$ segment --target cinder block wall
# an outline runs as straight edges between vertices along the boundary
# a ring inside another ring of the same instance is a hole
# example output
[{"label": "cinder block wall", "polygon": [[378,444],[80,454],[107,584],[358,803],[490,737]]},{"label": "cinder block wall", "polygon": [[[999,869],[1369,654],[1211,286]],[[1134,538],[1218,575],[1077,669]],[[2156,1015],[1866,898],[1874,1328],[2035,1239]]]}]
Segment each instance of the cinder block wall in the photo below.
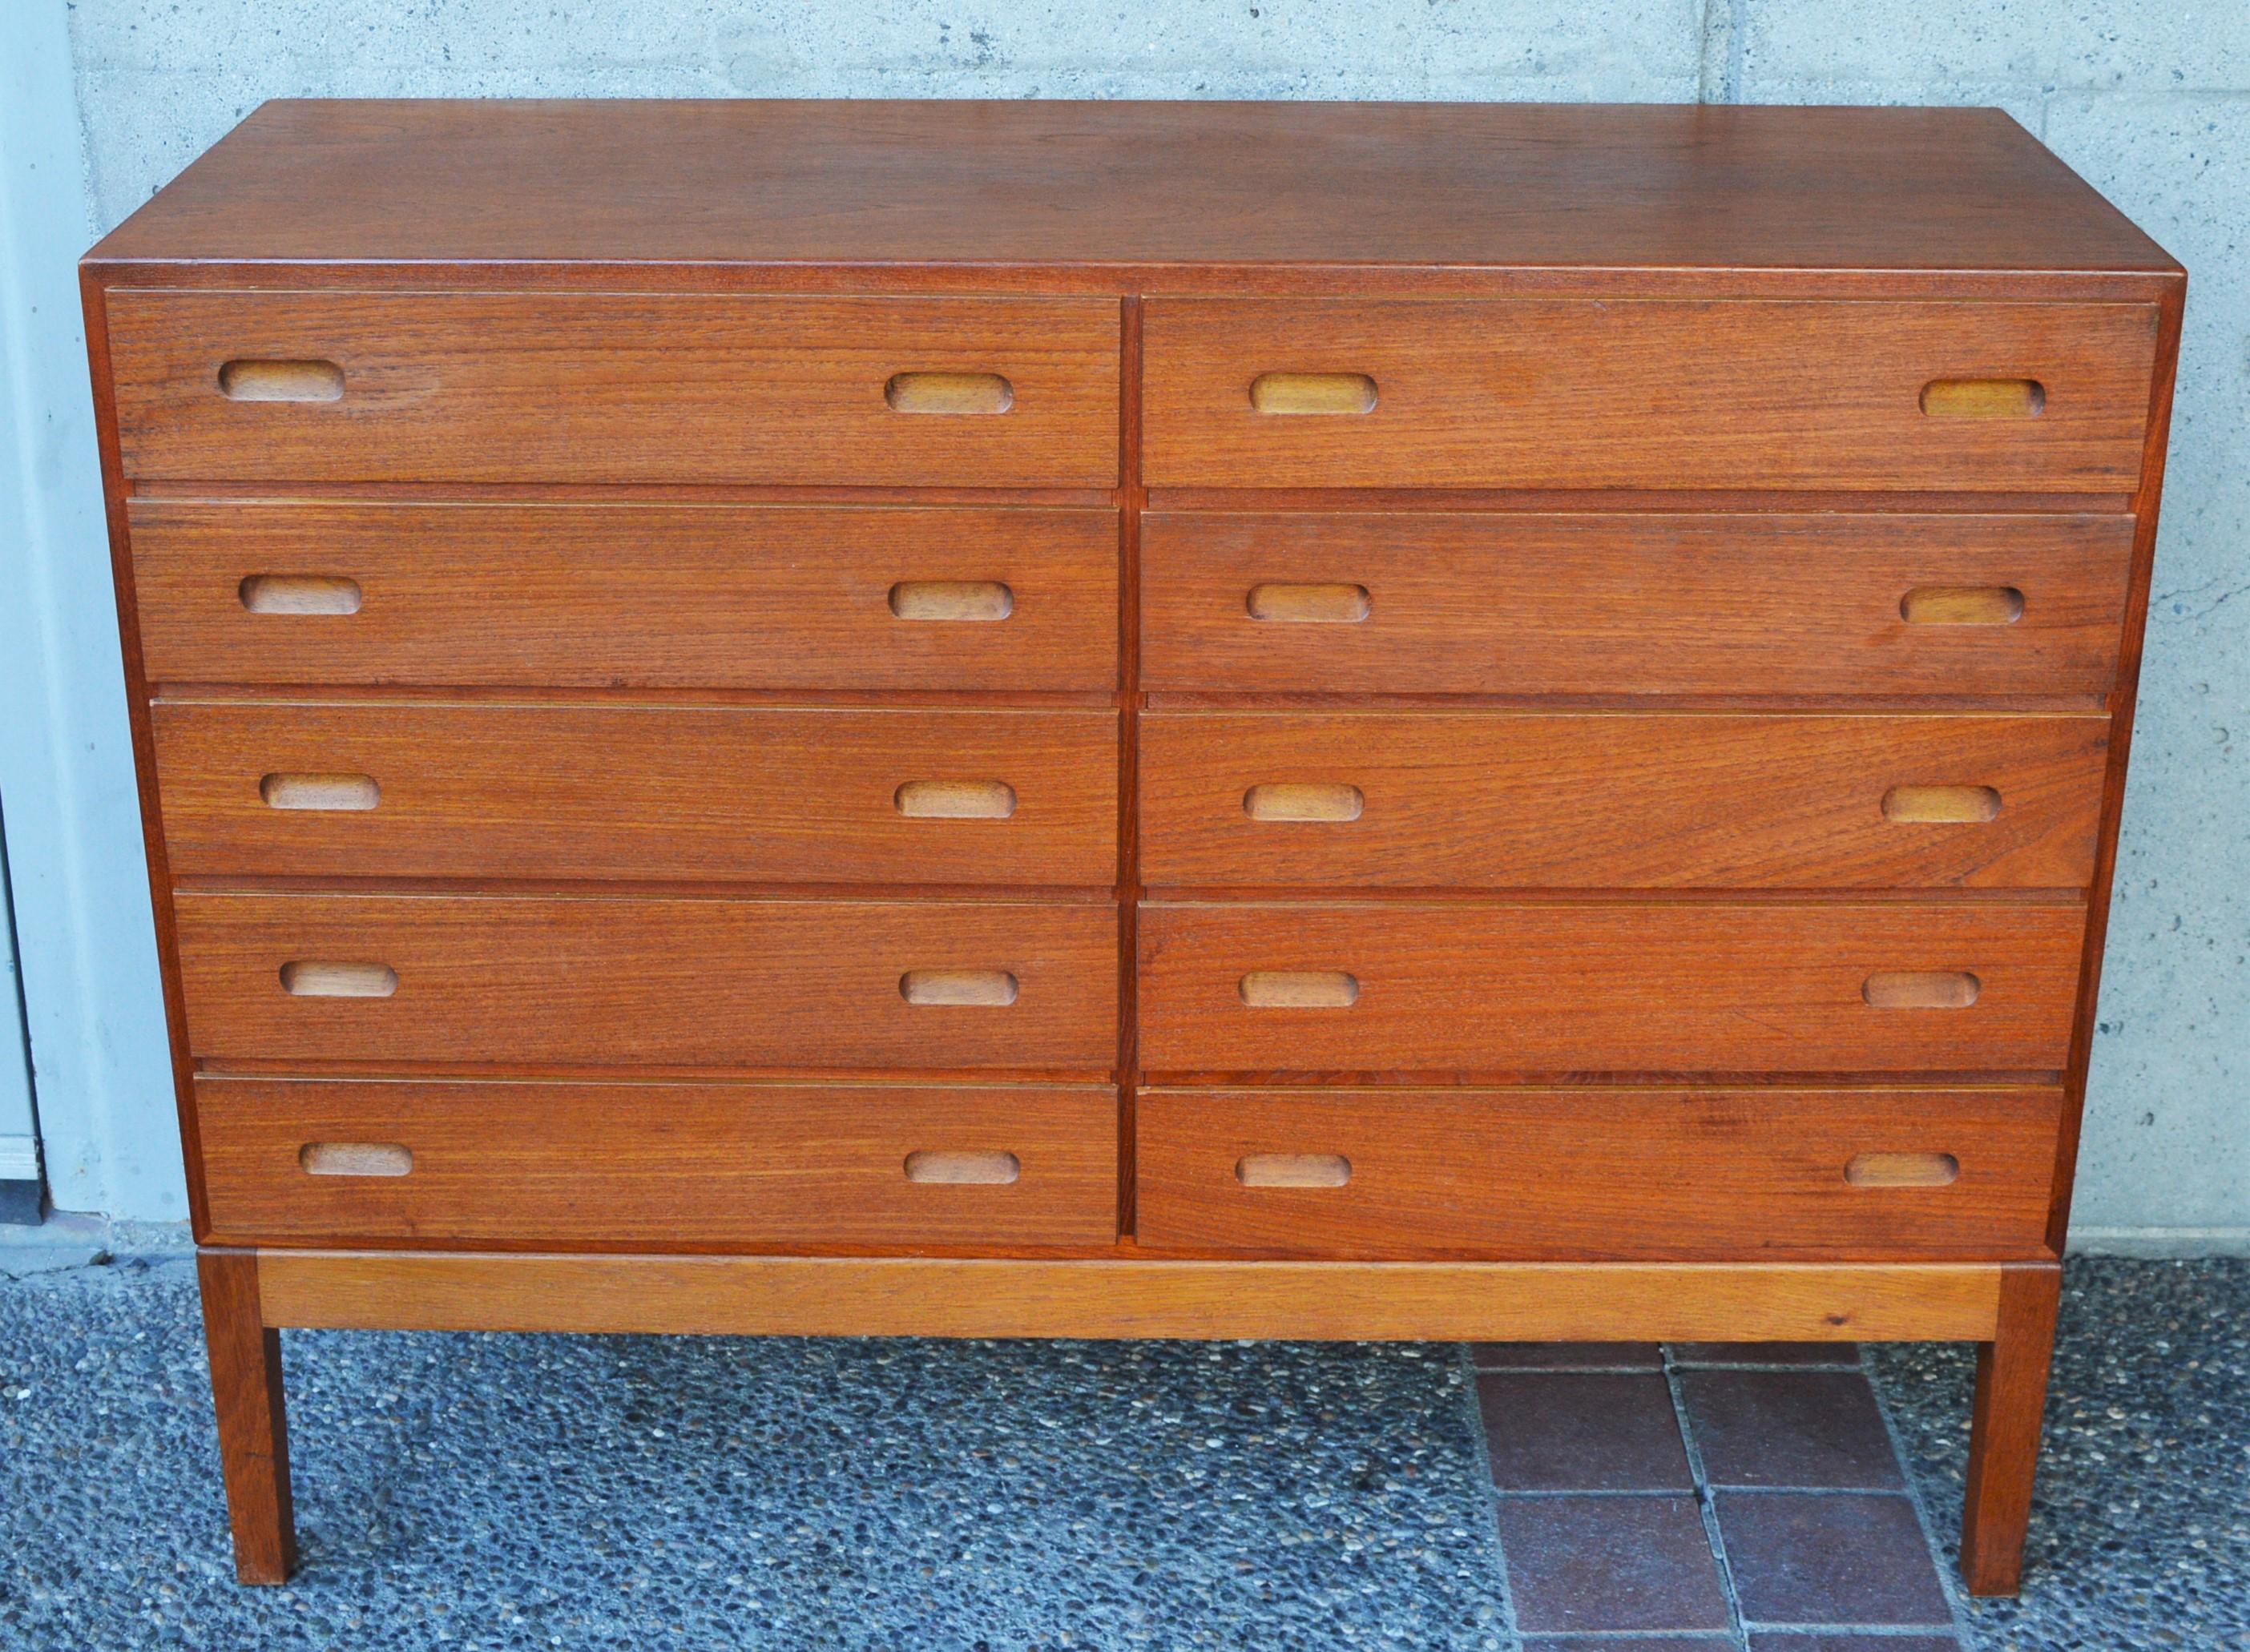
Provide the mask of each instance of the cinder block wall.
[{"label": "cinder block wall", "polygon": [[[98,229],[107,229],[264,98],[279,95],[1214,97],[1990,104],[2003,107],[2164,242],[2192,272],[2174,444],[2078,1205],[2081,1244],[2241,1248],[2250,1238],[2250,0],[1119,0],[1094,8],[1031,0],[907,1],[873,8],[842,0],[74,0],[71,40]],[[152,1097],[150,1129],[169,1129],[167,1103]]]}]

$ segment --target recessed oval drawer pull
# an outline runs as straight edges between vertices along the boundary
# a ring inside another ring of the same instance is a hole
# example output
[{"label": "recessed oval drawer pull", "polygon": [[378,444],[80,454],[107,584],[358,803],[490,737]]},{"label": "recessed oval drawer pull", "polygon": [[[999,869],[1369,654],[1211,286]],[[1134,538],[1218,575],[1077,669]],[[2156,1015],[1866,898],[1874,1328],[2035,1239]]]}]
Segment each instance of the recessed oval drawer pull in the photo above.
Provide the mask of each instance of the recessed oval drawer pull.
[{"label": "recessed oval drawer pull", "polygon": [[1014,814],[1018,799],[1013,788],[999,781],[965,781],[935,780],[905,782],[894,792],[894,805],[901,815],[911,818],[1006,819]]},{"label": "recessed oval drawer pull", "polygon": [[1246,1007],[1321,1008],[1349,1007],[1360,994],[1357,978],[1343,971],[1253,971],[1241,977],[1238,990],[1241,1001]]},{"label": "recessed oval drawer pull", "polygon": [[245,358],[227,361],[219,368],[217,382],[221,392],[230,399],[245,402],[331,403],[340,400],[344,393],[344,375],[340,365],[327,360],[266,360]]},{"label": "recessed oval drawer pull", "polygon": [[378,782],[369,775],[351,774],[272,773],[262,777],[259,788],[261,798],[271,808],[282,810],[362,811],[376,809],[381,798]]},{"label": "recessed oval drawer pull", "polygon": [[1260,1153],[1243,1156],[1235,1165],[1235,1176],[1245,1187],[1339,1187],[1348,1184],[1352,1174],[1349,1159],[1336,1154]]},{"label": "recessed oval drawer pull", "polygon": [[1964,971],[1897,971],[1874,973],[1867,977],[1861,992],[1866,1004],[1877,1008],[1901,1008],[1958,1009],[1975,1004],[1981,990],[1981,981],[1975,974]]},{"label": "recessed oval drawer pull", "polygon": [[904,1160],[904,1173],[908,1180],[920,1183],[949,1185],[1008,1185],[1019,1180],[1021,1162],[1015,1153],[998,1151],[948,1150],[921,1150],[910,1153]]},{"label": "recessed oval drawer pull", "polygon": [[363,1177],[402,1177],[411,1174],[413,1160],[411,1151],[401,1144],[369,1142],[317,1142],[303,1145],[299,1154],[301,1169],[312,1175]]},{"label": "recessed oval drawer pull", "polygon": [[947,415],[995,415],[1005,413],[1012,406],[1012,386],[1008,379],[997,374],[971,372],[903,372],[894,375],[887,382],[885,401],[892,410],[903,413]]},{"label": "recessed oval drawer pull", "polygon": [[1936,1187],[1949,1185],[1957,1180],[1960,1168],[1957,1156],[1938,1153],[1887,1152],[1865,1153],[1853,1157],[1846,1167],[1846,1180],[1854,1187]]},{"label": "recessed oval drawer pull", "polygon": [[1908,591],[1901,601],[1900,614],[1906,623],[1925,625],[2000,625],[2016,623],[2024,611],[2024,593],[2013,587],[1922,587]]},{"label": "recessed oval drawer pull", "polygon": [[1989,822],[1998,817],[2002,807],[2001,794],[1989,786],[1896,786],[1888,790],[1881,802],[1883,816],[1895,823],[1971,823]]},{"label": "recessed oval drawer pull", "polygon": [[1339,823],[1357,820],[1363,813],[1364,795],[1358,787],[1339,783],[1278,782],[1253,785],[1244,795],[1243,809],[1252,819],[1262,822],[1305,822]]},{"label": "recessed oval drawer pull", "polygon": [[1247,594],[1246,609],[1251,617],[1260,621],[1313,623],[1356,623],[1368,619],[1371,607],[1370,594],[1365,586],[1350,583],[1294,583],[1268,582],[1253,586]]},{"label": "recessed oval drawer pull", "polygon": [[286,993],[300,996],[377,998],[393,996],[397,988],[397,976],[392,967],[378,962],[319,960],[299,960],[283,964],[280,972],[280,983]]},{"label": "recessed oval drawer pull", "polygon": [[1920,394],[1921,412],[1931,417],[1969,419],[2026,419],[2038,416],[2044,409],[2045,391],[2041,382],[2029,379],[1994,378],[1987,379],[1941,379],[1927,382]]},{"label": "recessed oval drawer pull", "polygon": [[906,620],[942,622],[990,622],[1006,619],[1012,611],[1012,590],[1006,583],[990,581],[913,581],[898,582],[890,589],[887,602],[894,616]]},{"label": "recessed oval drawer pull", "polygon": [[252,613],[293,615],[349,615],[359,611],[362,602],[360,584],[349,578],[320,575],[259,575],[243,578],[238,591],[243,607]]},{"label": "recessed oval drawer pull", "polygon": [[1363,415],[1372,411],[1377,405],[1377,393],[1375,379],[1363,374],[1348,373],[1270,372],[1255,377],[1249,389],[1250,403],[1257,413],[1269,415]]},{"label": "recessed oval drawer pull", "polygon": [[913,969],[901,975],[899,990],[907,1002],[916,1005],[964,1007],[998,1007],[1016,1002],[1019,988],[1018,978],[1011,972],[996,969]]}]

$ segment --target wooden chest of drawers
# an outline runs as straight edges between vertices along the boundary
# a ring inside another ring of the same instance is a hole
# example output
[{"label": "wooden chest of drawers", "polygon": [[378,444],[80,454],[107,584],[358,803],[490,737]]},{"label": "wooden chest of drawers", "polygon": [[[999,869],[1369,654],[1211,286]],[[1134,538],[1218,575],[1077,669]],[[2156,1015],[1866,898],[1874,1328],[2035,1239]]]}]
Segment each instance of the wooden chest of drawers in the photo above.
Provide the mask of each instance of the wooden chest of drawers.
[{"label": "wooden chest of drawers", "polygon": [[2136,672],[2184,277],[2004,116],[1986,112],[1294,106],[269,104],[88,256],[84,286],[180,1102],[241,1575],[273,1581],[293,1563],[277,1329],[294,1325],[870,1333],[1543,1339],[1957,1339],[1982,1345],[1964,1566],[1977,1590],[2013,1588],[2025,1532]]}]

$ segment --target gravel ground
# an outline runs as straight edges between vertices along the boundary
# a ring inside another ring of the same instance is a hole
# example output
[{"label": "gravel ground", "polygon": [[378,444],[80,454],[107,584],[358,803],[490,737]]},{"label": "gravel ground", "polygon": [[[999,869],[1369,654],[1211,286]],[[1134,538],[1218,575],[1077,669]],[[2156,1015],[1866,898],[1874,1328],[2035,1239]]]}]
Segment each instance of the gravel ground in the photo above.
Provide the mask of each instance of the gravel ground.
[{"label": "gravel ground", "polygon": [[[2166,1263],[2078,1257],[2068,1263],[2028,1552],[2026,1587],[2019,1600],[1970,1601],[1967,1614],[1981,1652],[2143,1652],[2143,1649],[2223,1652],[2250,1648],[2250,1262]],[[1974,1350],[1957,1345],[1894,1345],[1867,1349],[1866,1358],[1893,1418],[1909,1476],[1924,1497],[1949,1573],[1955,1567]]]},{"label": "gravel ground", "polygon": [[[299,1515],[307,1568],[287,1589],[240,1590],[231,1580],[190,1267],[175,1257],[0,1280],[0,1648],[49,1649],[376,1648],[886,1649],[1005,1652],[1066,1648],[1508,1649],[1514,1646],[1481,1444],[1461,1350],[1433,1346],[874,1342],[291,1332],[286,1339]],[[2250,1649],[2250,1265],[2074,1263],[2026,1599],[1972,1608],[1980,1643],[1992,1649]],[[1939,1531],[1957,1518],[1970,1362],[1964,1350],[1871,1349],[1870,1360]]]},{"label": "gravel ground", "polygon": [[304,1572],[284,1590],[240,1590],[231,1581],[190,1270],[172,1263],[135,1274],[128,1265],[0,1286],[0,1646],[31,1648],[825,1648],[945,1649],[1090,1647],[1505,1647],[1502,1586],[1465,1358],[1450,1346],[898,1342],[291,1332],[285,1338]]}]

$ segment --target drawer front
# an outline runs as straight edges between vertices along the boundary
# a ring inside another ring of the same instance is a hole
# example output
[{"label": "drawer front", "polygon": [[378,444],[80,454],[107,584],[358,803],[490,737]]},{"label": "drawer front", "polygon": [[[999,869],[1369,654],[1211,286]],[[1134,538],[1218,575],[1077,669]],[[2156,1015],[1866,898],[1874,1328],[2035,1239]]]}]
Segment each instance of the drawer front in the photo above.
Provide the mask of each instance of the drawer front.
[{"label": "drawer front", "polygon": [[1141,912],[1140,1050],[1144,1070],[1225,1073],[1446,1071],[1537,1074],[2060,1070],[2067,1057],[2083,926],[2081,906],[2056,905],[1748,904],[1147,905]]},{"label": "drawer front", "polygon": [[136,499],[128,505],[139,628],[148,678],[154,682],[796,689],[1111,690],[1116,682],[1118,524],[1113,511],[705,505],[220,502]]},{"label": "drawer front", "polygon": [[1143,1248],[1330,1257],[1466,1256],[1538,1260],[2040,1256],[2058,1136],[2060,1092],[2051,1089],[1781,1091],[1626,1090],[1143,1091],[1135,1106],[1136,1235]]},{"label": "drawer front", "polygon": [[1116,877],[1116,716],[1107,711],[713,708],[655,705],[590,706],[159,700],[152,711],[167,843],[174,873],[883,882],[1111,886]]},{"label": "drawer front", "polygon": [[195,1087],[204,1182],[216,1239],[247,1242],[420,1241],[514,1248],[630,1243],[650,1248],[1106,1244],[1115,1240],[1117,1136],[1115,1091],[1100,1087],[956,1088],[923,1086],[263,1080],[203,1077]]},{"label": "drawer front", "polygon": [[[2158,312],[2147,304],[1896,301],[1507,299],[1434,302],[1168,298],[1144,306],[1146,478],[1151,485],[1930,489],[2128,492],[2137,485],[2150,397]],[[2030,385],[2019,403],[1948,391],[1962,384]]]},{"label": "drawer front", "polygon": [[1142,879],[1150,886],[1633,887],[2076,887],[2090,879],[2108,754],[2104,717],[1833,716],[1630,713],[1155,712],[1141,720]]},{"label": "drawer front", "polygon": [[[1152,513],[1142,520],[1143,681],[1155,690],[1860,695],[2106,694],[2113,685],[2122,629],[2134,527],[2130,516],[1435,513]],[[1929,592],[1959,594],[1933,608]]]},{"label": "drawer front", "polygon": [[693,898],[183,894],[174,900],[190,1047],[195,1057],[317,1062],[532,1063],[608,1067],[646,1063],[722,1067],[1088,1070],[1106,1073],[1115,1064],[1117,917],[1106,905],[949,901],[915,903]]},{"label": "drawer front", "polygon": [[169,291],[113,290],[107,312],[124,469],[135,478],[603,483],[714,483],[1112,486],[1116,482],[1120,310],[1115,299],[1044,298],[803,297],[645,293]]}]

